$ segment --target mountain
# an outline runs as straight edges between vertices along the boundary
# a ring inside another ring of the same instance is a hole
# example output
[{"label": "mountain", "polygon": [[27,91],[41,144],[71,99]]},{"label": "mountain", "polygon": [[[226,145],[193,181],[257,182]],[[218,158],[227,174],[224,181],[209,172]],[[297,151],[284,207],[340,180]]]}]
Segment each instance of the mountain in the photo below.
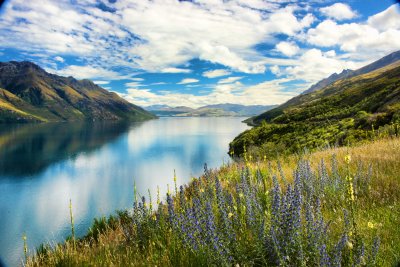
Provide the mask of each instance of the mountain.
[{"label": "mountain", "polygon": [[348,69],[344,70],[339,74],[335,73],[328,77],[320,81],[302,93],[304,94],[312,92],[323,88],[331,84],[336,81],[344,78],[348,78],[367,73],[378,69],[391,64],[399,60],[400,60],[400,51],[396,51],[364,67],[354,71]]},{"label": "mountain", "polygon": [[340,74],[335,73],[313,85],[308,89],[301,94],[306,94],[323,88],[336,81],[343,78],[349,77],[353,72],[353,71],[349,69],[345,69],[347,70],[343,70]]},{"label": "mountain", "polygon": [[[372,67],[368,66],[356,71],[357,75],[339,80],[319,90],[310,93],[297,96],[280,106],[246,121],[256,126],[235,138],[230,145],[230,149],[237,155],[243,154],[245,147],[261,155],[286,152],[297,152],[304,148],[312,149],[318,147],[335,144],[341,145],[353,143],[373,137],[378,131],[382,136],[390,132],[400,135],[400,60],[393,62],[386,57],[376,62],[385,62],[389,64],[377,64]],[[376,70],[377,65],[382,66]],[[370,69],[374,70],[365,72]]]},{"label": "mountain", "polygon": [[208,116],[214,116],[218,117],[223,116],[252,116],[266,111],[272,108],[276,107],[276,105],[265,106],[259,105],[252,105],[248,106],[236,104],[231,104],[228,103],[224,104],[207,105],[194,109],[187,107],[182,106],[180,107],[171,107],[164,105],[155,105],[146,107],[146,110],[150,111],[159,116],[178,116],[182,117],[187,116],[201,116],[199,117]]},{"label": "mountain", "polygon": [[[342,76],[346,78],[340,78],[335,81],[329,83],[324,81],[330,79],[328,78],[321,81],[315,85],[317,89],[317,84],[322,83],[320,84],[328,83],[324,87],[316,90],[312,90],[308,92],[312,87],[304,92],[304,93],[291,99],[285,103],[271,110],[254,117],[247,119],[245,122],[252,126],[258,125],[265,120],[267,121],[277,116],[281,115],[286,108],[303,103],[307,101],[314,96],[313,92],[314,92],[329,86],[342,79],[348,79],[359,76],[365,74],[374,72],[375,70],[379,70],[384,71],[385,67],[396,66],[400,60],[400,51],[397,51],[386,56],[368,65],[357,70],[351,71],[345,71],[340,74],[334,74],[329,77],[336,77]],[[334,92],[328,91],[334,93]]]},{"label": "mountain", "polygon": [[158,116],[174,116],[185,113],[195,110],[189,107],[181,106],[175,107],[171,107],[167,105],[154,105],[146,107],[145,108],[146,110]]},{"label": "mountain", "polygon": [[44,122],[65,121],[88,120],[143,120],[155,118],[155,116],[141,108],[128,102],[120,97],[115,93],[110,92],[98,86],[89,80],[77,80],[72,77],[64,77],[48,73],[38,66],[33,63],[25,61],[21,62],[12,61],[10,62],[0,62],[0,122]]}]

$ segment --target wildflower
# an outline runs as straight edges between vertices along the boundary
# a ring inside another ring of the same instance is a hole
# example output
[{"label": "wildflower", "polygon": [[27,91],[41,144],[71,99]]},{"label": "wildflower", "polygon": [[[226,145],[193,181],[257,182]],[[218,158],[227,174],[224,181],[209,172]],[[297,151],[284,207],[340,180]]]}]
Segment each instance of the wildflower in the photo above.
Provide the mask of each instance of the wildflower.
[{"label": "wildflower", "polygon": [[27,244],[27,240],[26,242],[27,238],[25,233],[22,238],[24,242],[24,247],[23,247],[25,259],[27,260],[27,255],[28,257],[27,252],[28,254]]},{"label": "wildflower", "polygon": [[228,212],[228,218],[231,218],[233,215],[234,214],[230,212],[229,214]]},{"label": "wildflower", "polygon": [[157,205],[161,204],[160,203],[160,194],[159,187],[157,184]]},{"label": "wildflower", "polygon": [[369,221],[367,224],[368,228],[372,228],[371,229],[375,228],[375,225],[373,223]]},{"label": "wildflower", "polygon": [[349,191],[350,200],[353,201],[355,200],[354,192],[352,183],[350,183],[349,186],[348,193]]},{"label": "wildflower", "polygon": [[267,159],[266,155],[265,154],[264,157],[264,163]]},{"label": "wildflower", "polygon": [[239,193],[239,197],[242,198],[244,197],[243,193]]},{"label": "wildflower", "polygon": [[348,242],[347,240],[346,245],[350,250],[353,249],[353,245],[349,240]]},{"label": "wildflower", "polygon": [[351,160],[351,156],[348,154],[344,157],[345,162],[348,164],[350,164]]}]

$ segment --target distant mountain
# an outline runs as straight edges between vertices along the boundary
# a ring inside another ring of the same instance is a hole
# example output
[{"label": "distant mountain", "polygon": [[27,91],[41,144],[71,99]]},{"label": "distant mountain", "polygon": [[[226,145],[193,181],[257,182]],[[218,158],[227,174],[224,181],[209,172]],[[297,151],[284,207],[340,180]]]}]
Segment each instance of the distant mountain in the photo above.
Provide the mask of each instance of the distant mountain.
[{"label": "distant mountain", "polygon": [[244,105],[225,103],[227,104],[222,104],[208,105],[204,106],[194,109],[187,107],[182,106],[178,107],[171,107],[164,105],[155,105],[146,107],[146,111],[147,110],[159,116],[178,116],[182,117],[187,116],[195,116],[199,117],[214,116],[218,117],[223,116],[252,116],[266,111],[272,108],[276,107],[276,105],[263,106],[261,105],[252,105],[248,106]]},{"label": "distant mountain", "polygon": [[302,93],[305,94],[321,89],[333,83],[338,80],[345,78],[349,78],[354,77],[358,75],[364,74],[378,69],[391,64],[399,60],[400,60],[400,51],[396,51],[366,66],[354,71],[348,69],[344,70],[339,74],[335,73],[328,77],[311,86],[311,87]]},{"label": "distant mountain", "polygon": [[128,102],[120,97],[115,93],[110,92],[100,87],[89,80],[77,80],[72,77],[64,77],[48,73],[38,66],[30,62],[20,62],[12,61],[10,62],[0,62],[0,122],[39,122],[62,121],[91,120],[143,120],[155,118],[155,116],[141,108]]},{"label": "distant mountain", "polygon": [[145,107],[146,110],[158,116],[174,116],[185,113],[195,110],[189,107],[181,106],[175,107],[171,107],[167,105],[151,105],[153,106],[149,106]]},{"label": "distant mountain", "polygon": [[237,155],[241,155],[245,147],[261,156],[266,154],[287,153],[297,152],[305,148],[311,149],[328,145],[345,145],[354,143],[361,140],[370,138],[377,132],[399,134],[400,124],[400,60],[393,62],[393,54],[352,73],[360,73],[360,74],[338,80],[319,90],[297,96],[280,106],[245,121],[257,127],[255,127],[242,133],[231,142],[229,150]]}]

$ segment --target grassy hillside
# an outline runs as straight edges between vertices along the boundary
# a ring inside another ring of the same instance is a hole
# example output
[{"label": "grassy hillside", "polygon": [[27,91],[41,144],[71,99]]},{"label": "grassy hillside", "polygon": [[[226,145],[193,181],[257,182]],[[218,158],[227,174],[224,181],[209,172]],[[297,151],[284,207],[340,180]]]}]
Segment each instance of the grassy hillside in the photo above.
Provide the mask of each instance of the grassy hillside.
[{"label": "grassy hillside", "polygon": [[[172,191],[165,199],[161,196],[152,196],[153,204],[145,197],[138,197],[132,212],[122,212],[108,219],[97,219],[86,237],[75,241],[71,238],[63,244],[54,247],[42,246],[35,257],[28,257],[27,266],[221,266],[225,265],[256,266],[394,266],[400,262],[400,179],[400,138],[382,140],[354,147],[332,149],[299,156],[294,155],[272,161],[246,162],[229,165],[215,171],[206,170],[204,177],[193,180],[191,184]],[[160,203],[158,209],[154,204],[161,199],[166,204]]]},{"label": "grassy hillside", "polygon": [[281,153],[293,153],[305,148],[312,149],[329,145],[343,145],[350,144],[376,136],[376,132],[379,128],[395,135],[399,134],[400,128],[400,61],[368,73],[337,81],[321,90],[295,97],[283,105],[246,121],[257,126],[239,135],[230,145],[230,153],[237,155],[242,155],[245,147],[251,152],[259,156]]},{"label": "grassy hillside", "polygon": [[117,120],[121,119],[138,120],[142,120],[154,118],[155,116],[141,108],[126,101],[114,93],[108,91],[96,85],[92,82],[88,80],[77,80],[71,77],[62,77],[48,73],[35,64],[28,62],[12,62],[0,63],[0,122],[12,122],[39,121],[43,122],[87,120]]}]

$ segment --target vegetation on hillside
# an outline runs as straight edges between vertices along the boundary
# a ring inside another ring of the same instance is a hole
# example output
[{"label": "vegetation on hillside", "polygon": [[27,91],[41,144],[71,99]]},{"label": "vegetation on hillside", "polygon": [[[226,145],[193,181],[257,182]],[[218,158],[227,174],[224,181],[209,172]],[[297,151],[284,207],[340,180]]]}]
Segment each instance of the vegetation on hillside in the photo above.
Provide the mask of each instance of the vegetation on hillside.
[{"label": "vegetation on hillside", "polygon": [[295,97],[279,107],[246,121],[257,126],[242,133],[230,143],[230,153],[238,156],[243,155],[245,149],[259,157],[275,155],[277,153],[294,153],[305,148],[310,149],[332,145],[344,145],[353,144],[362,140],[374,138],[378,133],[397,136],[400,132],[400,60],[390,65],[368,73],[337,81],[321,90]]},{"label": "vegetation on hillside", "polygon": [[271,161],[264,160],[257,162],[246,161],[225,166],[216,171],[205,170],[204,176],[193,180],[189,185],[174,189],[166,197],[166,203],[160,203],[160,196],[147,197],[135,195],[133,211],[122,212],[108,219],[97,219],[86,237],[76,241],[73,237],[66,242],[53,247],[42,246],[36,255],[27,259],[27,266],[179,266],[239,265],[244,266],[262,265],[277,266],[390,266],[400,262],[400,213],[400,182],[398,174],[400,170],[400,139],[394,138],[350,148],[340,148],[299,156],[294,155]]},{"label": "vegetation on hillside", "polygon": [[120,97],[115,93],[107,91],[88,80],[77,80],[72,77],[63,77],[51,74],[42,69],[38,66],[30,62],[17,62],[13,61],[4,63],[0,61],[0,123],[5,122],[50,122],[59,121],[96,120],[134,120],[138,121],[155,118],[155,116],[141,108],[128,102]]}]

